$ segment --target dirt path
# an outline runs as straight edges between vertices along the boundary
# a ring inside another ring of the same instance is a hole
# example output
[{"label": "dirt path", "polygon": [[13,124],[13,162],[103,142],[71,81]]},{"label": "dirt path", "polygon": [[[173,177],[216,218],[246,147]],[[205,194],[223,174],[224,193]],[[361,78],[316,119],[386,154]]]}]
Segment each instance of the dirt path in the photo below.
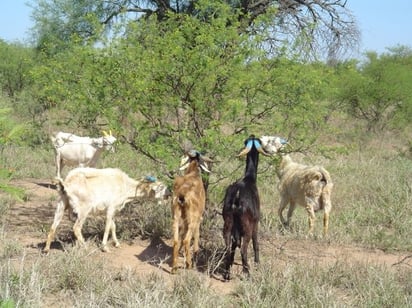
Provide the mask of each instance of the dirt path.
[{"label": "dirt path", "polygon": [[[48,180],[27,179],[13,182],[14,185],[24,188],[28,194],[28,198],[26,202],[13,205],[8,216],[6,232],[13,238],[29,249],[33,256],[38,256],[45,243],[47,233],[53,220],[57,194],[54,186]],[[400,254],[386,253],[380,250],[371,250],[353,246],[336,246],[311,240],[287,240],[279,238],[276,239],[264,239],[261,243],[261,254],[266,258],[274,257],[278,262],[286,264],[291,261],[308,260],[325,263],[330,263],[339,261],[353,263],[358,262],[391,266],[398,264],[412,266],[412,259],[406,254]],[[121,247],[117,249],[113,248],[110,253],[102,253],[97,247],[93,257],[110,260],[109,264],[119,268],[129,268],[140,275],[146,275],[153,272],[163,275],[167,282],[174,278],[170,273],[170,257],[172,252],[170,240],[159,240],[152,242],[138,239],[130,243],[122,243]],[[218,292],[223,294],[232,292],[234,284],[223,282],[218,275],[209,277],[204,275],[210,282],[210,286]],[[71,231],[72,223],[65,217],[59,227],[58,232],[61,240],[65,242],[65,234],[71,237]],[[53,242],[51,254],[62,252],[62,246],[57,242]],[[240,262],[237,261],[233,269],[234,274],[241,272]]]}]

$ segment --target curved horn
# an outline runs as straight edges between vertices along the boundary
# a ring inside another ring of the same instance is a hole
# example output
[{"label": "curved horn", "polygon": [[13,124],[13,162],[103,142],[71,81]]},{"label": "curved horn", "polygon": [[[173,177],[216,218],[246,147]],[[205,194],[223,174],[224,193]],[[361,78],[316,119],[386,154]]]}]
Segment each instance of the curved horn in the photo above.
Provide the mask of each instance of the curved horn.
[{"label": "curved horn", "polygon": [[180,165],[179,171],[180,170],[184,170],[188,167],[190,158],[189,157],[185,155],[181,160]]},{"label": "curved horn", "polygon": [[257,151],[262,154],[266,156],[272,156],[270,154],[265,151],[262,147],[257,147]]},{"label": "curved horn", "polygon": [[178,169],[181,171],[187,169],[188,165],[189,167],[189,162],[185,163],[187,164],[181,165],[182,166]]},{"label": "curved horn", "polygon": [[248,154],[251,149],[252,148],[247,148],[247,147],[245,148],[236,156],[240,157],[245,155]]},{"label": "curved horn", "polygon": [[246,145],[244,149],[236,156],[240,157],[243,156],[249,153],[251,149],[253,144],[253,140],[249,140]]},{"label": "curved horn", "polygon": [[206,164],[200,164],[200,168],[204,171],[208,173],[210,173],[212,172],[208,169]]}]

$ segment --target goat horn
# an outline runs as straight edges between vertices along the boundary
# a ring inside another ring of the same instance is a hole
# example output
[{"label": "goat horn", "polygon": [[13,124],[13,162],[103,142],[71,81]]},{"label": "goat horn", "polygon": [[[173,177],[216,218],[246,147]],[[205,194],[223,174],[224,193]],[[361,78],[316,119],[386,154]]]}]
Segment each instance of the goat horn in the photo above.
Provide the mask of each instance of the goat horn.
[{"label": "goat horn", "polygon": [[265,151],[262,147],[258,147],[257,150],[258,152],[266,156],[272,156],[270,154]]},{"label": "goat horn", "polygon": [[189,158],[190,160],[189,156],[184,156],[184,157],[181,161],[181,165],[185,165],[187,162],[188,164]]},{"label": "goat horn", "polygon": [[252,148],[246,147],[236,156],[240,157],[245,155],[248,154],[251,149]]},{"label": "goat horn", "polygon": [[253,140],[248,140],[246,145],[244,149],[237,155],[238,157],[243,156],[249,153],[253,145]]},{"label": "goat horn", "polygon": [[181,171],[186,169],[188,167],[189,163],[187,163],[183,165],[179,168],[180,171],[181,169]]},{"label": "goat horn", "polygon": [[206,166],[207,165],[201,164],[200,165],[201,169],[206,172],[208,173],[212,173],[211,172]]}]

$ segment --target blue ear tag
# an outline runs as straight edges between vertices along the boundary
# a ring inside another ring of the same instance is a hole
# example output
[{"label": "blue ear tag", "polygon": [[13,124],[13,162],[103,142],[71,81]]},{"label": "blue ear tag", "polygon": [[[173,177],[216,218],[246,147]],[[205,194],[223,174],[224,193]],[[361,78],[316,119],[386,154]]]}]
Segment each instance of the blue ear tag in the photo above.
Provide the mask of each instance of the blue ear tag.
[{"label": "blue ear tag", "polygon": [[246,148],[251,149],[251,148],[253,145],[254,140],[249,140],[246,145]]},{"label": "blue ear tag", "polygon": [[156,178],[152,176],[146,176],[145,179],[149,182],[156,182]]},{"label": "blue ear tag", "polygon": [[201,155],[199,151],[193,149],[189,151],[188,154],[191,158],[194,158]]},{"label": "blue ear tag", "polygon": [[255,146],[256,150],[257,149],[261,148],[261,145],[259,141],[258,140],[254,140],[253,142]]}]

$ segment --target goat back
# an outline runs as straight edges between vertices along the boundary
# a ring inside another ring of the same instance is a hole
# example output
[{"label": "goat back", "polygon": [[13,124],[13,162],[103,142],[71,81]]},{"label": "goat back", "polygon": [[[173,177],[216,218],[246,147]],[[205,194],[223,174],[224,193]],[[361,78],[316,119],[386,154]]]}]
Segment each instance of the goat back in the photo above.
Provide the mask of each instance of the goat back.
[{"label": "goat back", "polygon": [[223,211],[223,215],[242,215],[247,212],[251,215],[254,220],[258,220],[260,215],[260,202],[257,188],[254,183],[248,183],[243,179],[232,184],[227,188],[224,199]]},{"label": "goat back", "polygon": [[198,204],[198,206],[204,208],[205,206],[205,192],[202,180],[201,180],[200,176],[194,177],[189,177],[186,175],[179,177],[181,176],[176,177],[174,182],[173,189],[174,199],[173,197],[174,202],[178,202],[181,205],[187,205],[189,206],[194,203]]}]

